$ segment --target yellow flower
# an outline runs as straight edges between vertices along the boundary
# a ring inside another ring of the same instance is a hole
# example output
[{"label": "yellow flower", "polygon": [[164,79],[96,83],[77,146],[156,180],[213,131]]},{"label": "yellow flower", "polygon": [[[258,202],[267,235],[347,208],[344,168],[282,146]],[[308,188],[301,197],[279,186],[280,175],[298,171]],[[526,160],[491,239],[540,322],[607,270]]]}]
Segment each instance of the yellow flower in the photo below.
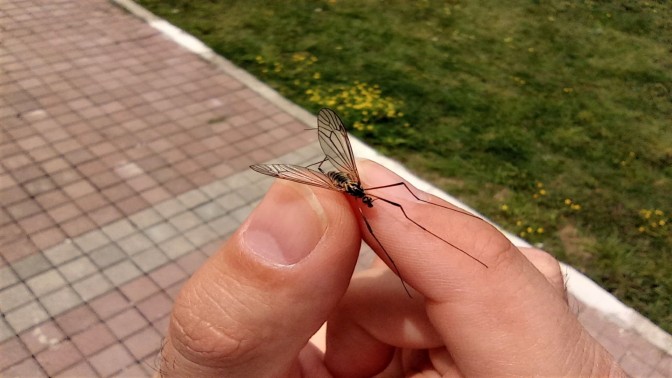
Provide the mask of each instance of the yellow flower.
[{"label": "yellow flower", "polygon": [[544,229],[543,227],[539,227],[538,229],[537,227],[537,233],[540,234],[544,233]]},{"label": "yellow flower", "polygon": [[531,227],[527,227],[526,231],[529,233],[535,232],[533,231],[535,230]]},{"label": "yellow flower", "polygon": [[545,189],[541,189],[539,192],[540,195],[546,195],[547,193]]},{"label": "yellow flower", "polygon": [[508,211],[509,208],[508,205],[504,204],[501,206],[501,210],[504,211]]},{"label": "yellow flower", "polygon": [[639,233],[640,232],[641,233],[645,232],[645,227],[641,226],[638,228]]},{"label": "yellow flower", "polygon": [[572,204],[572,200],[568,198],[567,197],[564,201],[564,202],[566,205],[570,205]]}]

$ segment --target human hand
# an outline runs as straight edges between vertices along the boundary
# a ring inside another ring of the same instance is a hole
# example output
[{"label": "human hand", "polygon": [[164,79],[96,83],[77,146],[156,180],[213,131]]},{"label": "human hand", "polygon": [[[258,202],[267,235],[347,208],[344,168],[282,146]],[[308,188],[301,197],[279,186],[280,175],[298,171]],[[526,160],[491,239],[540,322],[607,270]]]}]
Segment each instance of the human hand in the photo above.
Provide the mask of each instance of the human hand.
[{"label": "human hand", "polygon": [[[357,212],[353,211],[342,194],[285,182],[277,182],[251,216],[218,252],[187,282],[176,300],[163,353],[162,373],[166,376],[288,377],[371,376],[385,370],[384,376],[497,376],[624,375],[606,351],[582,328],[568,306],[562,276],[557,261],[539,250],[517,250],[503,235],[479,219],[416,201],[401,187],[374,193],[399,203],[422,225],[435,231],[488,265],[487,269],[404,219],[398,209],[377,201],[372,209],[363,209],[376,234],[398,266],[406,282],[415,289],[411,300],[390,270],[375,268],[357,275],[347,288],[359,251],[360,232],[379,255],[385,256],[380,247],[369,235]],[[364,161],[359,167],[363,181],[370,186],[399,182],[400,178],[376,164]],[[324,355],[308,340],[328,318],[327,349]]]}]

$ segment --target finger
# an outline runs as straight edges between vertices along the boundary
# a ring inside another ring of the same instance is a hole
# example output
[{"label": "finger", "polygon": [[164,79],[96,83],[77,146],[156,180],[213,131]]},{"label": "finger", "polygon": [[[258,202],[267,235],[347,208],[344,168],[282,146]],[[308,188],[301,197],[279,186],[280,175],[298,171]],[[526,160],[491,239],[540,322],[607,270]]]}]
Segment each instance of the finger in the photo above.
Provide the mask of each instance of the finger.
[{"label": "finger", "polygon": [[[175,302],[171,320],[164,367],[172,371],[174,376],[225,376],[229,377],[276,376],[298,372],[302,367],[297,358],[312,334],[318,330],[345,291],[356,262],[360,238],[352,211],[340,194],[287,182],[277,182],[247,220],[227,242],[184,286]],[[311,359],[307,365],[314,366],[314,353],[305,349],[301,356]]]},{"label": "finger", "polygon": [[559,293],[567,300],[567,292],[563,274],[560,268],[560,264],[553,256],[546,252],[535,248],[521,247],[523,248],[519,248],[520,252],[524,255],[555,289]]},{"label": "finger", "polygon": [[[418,201],[402,186],[376,191],[377,196],[386,198],[389,202],[376,201],[371,209],[365,208],[364,212],[380,244],[373,237],[364,223],[359,223],[365,239],[384,260],[388,253],[395,261],[404,279],[426,297],[426,309],[431,323],[435,326],[461,371],[466,375],[515,375],[544,374],[551,375],[575,373],[566,363],[578,345],[595,351],[586,355],[603,355],[601,349],[583,330],[577,320],[571,313],[564,298],[527,258],[498,231],[483,220]],[[402,181],[398,176],[373,162],[362,162],[359,172],[366,187],[387,185]],[[418,195],[437,203],[448,205],[442,201],[412,189]],[[402,208],[412,220],[426,228],[427,232],[403,216]]]},{"label": "finger", "polygon": [[[369,269],[355,274],[347,292],[327,324],[327,348],[325,356],[325,363],[336,377],[366,377],[375,375],[388,366],[396,348],[421,349],[442,346],[443,342],[428,319],[422,300],[409,301],[406,292],[400,289],[398,278],[386,267]],[[420,298],[419,293],[413,293]]]}]

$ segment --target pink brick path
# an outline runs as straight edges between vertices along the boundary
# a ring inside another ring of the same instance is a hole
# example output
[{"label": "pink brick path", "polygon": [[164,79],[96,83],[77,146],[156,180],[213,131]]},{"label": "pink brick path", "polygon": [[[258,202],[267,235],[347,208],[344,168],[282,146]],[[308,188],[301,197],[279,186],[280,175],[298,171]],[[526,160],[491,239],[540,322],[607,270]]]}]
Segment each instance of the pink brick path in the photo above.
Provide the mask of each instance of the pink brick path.
[{"label": "pink brick path", "polygon": [[[291,154],[284,158],[292,162],[314,161],[320,153],[308,133],[300,133],[306,126],[244,84],[175,44],[139,19],[103,0],[58,1],[52,0],[5,0],[0,6],[3,39],[0,48],[0,111],[2,163],[0,167],[0,240],[2,247],[0,270],[0,373],[3,377],[82,376],[149,376],[165,330],[172,300],[182,283],[242,220],[265,191],[269,181],[247,171],[247,165]],[[633,333],[624,332],[585,305],[576,303],[583,324],[616,356],[632,376],[672,376],[672,358]]]}]

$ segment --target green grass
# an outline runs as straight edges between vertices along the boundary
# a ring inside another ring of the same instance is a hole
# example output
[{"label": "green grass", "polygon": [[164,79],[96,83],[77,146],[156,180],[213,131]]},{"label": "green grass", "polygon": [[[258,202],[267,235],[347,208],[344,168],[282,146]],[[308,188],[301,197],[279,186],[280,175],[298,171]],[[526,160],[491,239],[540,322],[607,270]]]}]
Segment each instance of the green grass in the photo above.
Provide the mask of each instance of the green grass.
[{"label": "green grass", "polygon": [[672,8],[664,1],[483,1],[459,2],[353,1],[299,2],[140,0],[143,5],[204,41],[219,53],[262,79],[297,103],[314,112],[326,104],[338,110],[360,138],[398,160],[515,233],[539,245],[585,273],[615,295],[667,330],[672,332],[672,218],[672,58]]}]

